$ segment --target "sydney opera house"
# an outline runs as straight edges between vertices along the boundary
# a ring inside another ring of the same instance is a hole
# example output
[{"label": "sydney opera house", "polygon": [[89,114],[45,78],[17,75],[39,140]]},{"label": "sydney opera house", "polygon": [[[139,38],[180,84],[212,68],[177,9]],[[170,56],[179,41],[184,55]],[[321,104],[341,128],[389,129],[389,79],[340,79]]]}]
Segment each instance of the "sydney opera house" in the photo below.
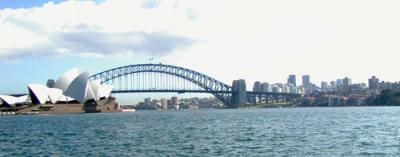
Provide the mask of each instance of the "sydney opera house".
[{"label": "sydney opera house", "polygon": [[47,85],[35,84],[28,84],[28,91],[29,95],[19,96],[17,97],[5,95],[0,95],[0,99],[2,103],[3,108],[6,107],[13,108],[20,106],[26,106],[20,109],[25,112],[36,111],[47,113],[69,113],[92,112],[112,112],[119,111],[119,107],[114,98],[110,96],[113,86],[109,85],[101,85],[100,80],[89,80],[89,72],[80,72],[79,69],[72,69],[64,74],[55,81],[48,82]]}]

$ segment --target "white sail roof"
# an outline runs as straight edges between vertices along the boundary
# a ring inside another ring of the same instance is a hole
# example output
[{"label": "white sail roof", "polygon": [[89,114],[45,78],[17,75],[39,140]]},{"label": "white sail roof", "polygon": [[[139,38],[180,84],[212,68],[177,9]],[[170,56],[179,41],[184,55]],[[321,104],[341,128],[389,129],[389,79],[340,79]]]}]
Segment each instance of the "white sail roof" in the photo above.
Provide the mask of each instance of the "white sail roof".
[{"label": "white sail roof", "polygon": [[106,97],[110,96],[111,92],[114,87],[111,85],[103,85],[100,87],[100,91],[99,95],[100,93],[100,98]]},{"label": "white sail roof", "polygon": [[73,69],[72,69],[63,74],[56,82],[54,86],[54,88],[57,88],[63,90],[64,93],[68,88],[73,80],[80,74],[79,69],[75,68]]},{"label": "white sail roof", "polygon": [[72,98],[64,95],[62,95],[59,99],[58,101],[67,102],[76,100]]},{"label": "white sail roof", "polygon": [[12,107],[16,105],[14,104],[21,103],[22,103],[26,101],[28,97],[28,95],[24,95],[24,96],[17,97],[6,95],[0,95],[1,102],[2,100],[4,105],[5,104],[9,105],[9,107]]},{"label": "white sail roof", "polygon": [[39,102],[40,104],[44,104],[48,101],[50,100],[48,94],[49,96],[48,91],[48,87],[44,86],[45,85],[35,84],[30,84],[29,83],[28,88],[31,92],[32,90],[31,97],[35,97]]},{"label": "white sail roof", "polygon": [[97,97],[95,96],[91,86],[90,87],[90,82],[88,82],[88,88],[86,94],[85,100],[83,101],[86,101],[92,99],[97,100]]},{"label": "white sail roof", "polygon": [[63,91],[61,89],[53,88],[47,88],[47,93],[48,97],[50,100],[52,104],[58,103],[56,102],[60,100],[59,99],[63,96]]},{"label": "white sail roof", "polygon": [[69,96],[73,98],[81,103],[83,103],[86,101],[87,97],[88,85],[89,78],[89,74],[88,72],[84,72],[82,73],[72,81],[67,89],[64,93],[67,96]]},{"label": "white sail roof", "polygon": [[100,100],[100,92],[101,86],[100,82],[101,84],[100,80],[93,80],[95,81],[90,81],[90,87],[93,93],[94,97],[96,101]]}]

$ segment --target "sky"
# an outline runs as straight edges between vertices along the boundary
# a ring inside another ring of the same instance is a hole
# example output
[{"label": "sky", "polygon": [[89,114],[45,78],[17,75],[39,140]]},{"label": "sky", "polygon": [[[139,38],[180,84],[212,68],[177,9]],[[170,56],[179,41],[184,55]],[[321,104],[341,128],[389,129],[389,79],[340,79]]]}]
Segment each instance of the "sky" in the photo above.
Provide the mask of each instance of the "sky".
[{"label": "sky", "polygon": [[348,76],[355,82],[365,82],[374,74],[382,80],[399,81],[400,77],[397,71],[400,48],[400,9],[400,0],[335,0],[282,0],[278,1],[268,0],[114,0],[83,1],[41,0],[0,0],[0,93],[17,93],[26,92],[27,83],[45,83],[48,78],[55,79],[69,69],[77,67],[95,73],[123,65],[149,63],[149,58],[155,58],[152,62],[176,65],[199,71],[227,84],[231,84],[234,79],[246,79],[249,89],[255,81],[275,83],[285,82],[289,74],[297,74],[297,82],[301,82],[301,75],[306,74],[311,75],[311,81],[318,84],[322,81],[329,81]]}]

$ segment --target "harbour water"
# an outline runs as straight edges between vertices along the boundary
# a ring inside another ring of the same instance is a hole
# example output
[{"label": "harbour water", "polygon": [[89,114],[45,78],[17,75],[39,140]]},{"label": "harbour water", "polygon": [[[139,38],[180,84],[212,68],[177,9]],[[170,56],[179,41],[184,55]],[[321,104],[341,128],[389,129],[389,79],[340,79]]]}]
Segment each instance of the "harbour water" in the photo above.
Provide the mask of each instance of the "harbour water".
[{"label": "harbour water", "polygon": [[345,107],[343,108],[300,108],[209,110],[167,111],[141,111],[126,113],[72,114],[61,115],[7,116],[0,116],[0,156],[139,156],[292,156],[400,156],[400,107]]}]

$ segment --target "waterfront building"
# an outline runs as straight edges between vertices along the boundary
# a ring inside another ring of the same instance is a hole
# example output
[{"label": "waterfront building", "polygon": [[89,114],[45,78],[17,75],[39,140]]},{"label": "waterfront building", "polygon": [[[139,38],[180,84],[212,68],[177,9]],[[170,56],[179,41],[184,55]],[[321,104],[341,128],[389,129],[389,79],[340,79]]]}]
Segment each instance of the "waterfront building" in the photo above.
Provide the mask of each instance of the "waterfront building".
[{"label": "waterfront building", "polygon": [[147,98],[145,98],[144,101],[145,104],[151,104],[151,98],[149,97]]},{"label": "waterfront building", "polygon": [[179,103],[179,98],[175,96],[171,98],[172,103],[171,101],[172,105],[178,105]]},{"label": "waterfront building", "polygon": [[253,92],[261,92],[261,83],[258,81],[256,81],[253,86]]},{"label": "waterfront building", "polygon": [[[262,82],[256,81],[253,86],[253,92],[260,92],[262,91],[261,87],[261,83]],[[249,99],[250,103],[257,104],[258,104],[258,103],[260,100],[261,99],[257,96],[253,97],[252,97]]]},{"label": "waterfront building", "polygon": [[296,75],[292,75],[294,74],[290,75],[289,76],[287,82],[289,84],[293,84],[291,85],[297,86],[296,83]]},{"label": "waterfront building", "polygon": [[379,84],[380,90],[390,89],[399,90],[400,90],[400,82],[393,82],[393,83],[391,82],[384,81],[380,82],[380,86]]},{"label": "waterfront building", "polygon": [[151,104],[156,105],[158,107],[162,107],[161,102],[160,100],[154,99],[151,101]]},{"label": "waterfront building", "polygon": [[297,94],[299,94],[303,95],[304,93],[304,89],[301,87],[297,87]]},{"label": "waterfront building", "polygon": [[179,110],[179,98],[175,96],[171,98],[171,104],[175,109]]},{"label": "waterfront building", "polygon": [[289,93],[292,94],[298,94],[298,90],[296,86],[290,85],[289,86]]},{"label": "waterfront building", "polygon": [[321,91],[323,92],[327,92],[329,88],[329,86],[327,82],[323,81],[322,83],[321,81]]},{"label": "waterfront building", "polygon": [[375,90],[375,91],[379,90],[379,79],[375,76],[371,76],[373,77],[368,80],[368,84],[369,90]]},{"label": "waterfront building", "polygon": [[330,84],[331,88],[335,88],[336,86],[336,82],[335,81],[331,81]]},{"label": "waterfront building", "polygon": [[290,93],[290,85],[288,84],[283,84],[282,89],[282,93]]},{"label": "waterfront building", "polygon": [[269,83],[265,82],[261,84],[261,91],[264,92],[270,92],[271,91]]},{"label": "waterfront building", "polygon": [[162,109],[167,110],[168,108],[168,99],[164,98],[163,99],[162,97],[161,102]]},{"label": "waterfront building", "polygon": [[281,88],[275,84],[273,85],[272,86],[272,92],[275,93],[281,93],[282,92],[282,88]]},{"label": "waterfront building", "polygon": [[361,93],[366,92],[368,88],[366,84],[364,83],[360,83],[356,84],[352,84],[350,85],[350,89],[352,93]]},{"label": "waterfront building", "polygon": [[172,108],[172,102],[169,98],[167,101],[167,104],[168,108]]},{"label": "waterfront building", "polygon": [[336,86],[342,86],[343,84],[343,80],[341,79],[337,79],[336,82]]},{"label": "waterfront building", "polygon": [[310,79],[310,75],[303,75],[302,78],[302,85],[306,88],[310,86],[311,84]]},{"label": "waterfront building", "polygon": [[274,85],[282,89],[283,88],[283,84],[281,83],[275,83]]},{"label": "waterfront building", "polygon": [[345,77],[343,80],[343,84],[342,85],[344,92],[348,92],[351,91],[351,88],[350,88],[352,84],[351,79],[349,77]]},{"label": "waterfront building", "polygon": [[46,86],[38,84],[28,84],[28,89],[29,95],[33,104],[48,104],[46,103],[55,104],[61,102],[76,101],[82,104],[89,100],[99,101],[101,99],[110,96],[113,86],[107,85],[101,85],[99,80],[89,80],[89,72],[84,72],[80,73],[78,69],[72,69],[61,76],[54,84],[54,88],[50,88]]}]

